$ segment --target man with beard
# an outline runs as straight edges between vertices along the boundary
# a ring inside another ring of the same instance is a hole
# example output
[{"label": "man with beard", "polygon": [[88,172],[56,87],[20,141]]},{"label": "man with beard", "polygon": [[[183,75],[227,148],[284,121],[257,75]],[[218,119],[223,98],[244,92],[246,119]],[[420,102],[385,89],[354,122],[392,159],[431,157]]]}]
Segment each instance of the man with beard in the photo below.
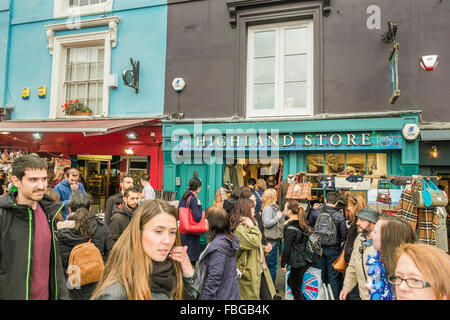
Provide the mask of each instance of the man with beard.
[{"label": "man with beard", "polygon": [[359,234],[355,241],[349,264],[346,270],[343,288],[340,293],[339,298],[341,300],[346,300],[348,295],[356,285],[358,285],[360,298],[363,300],[369,300],[370,296],[367,284],[372,282],[367,273],[367,268],[366,263],[368,255],[376,253],[375,247],[374,249],[371,236],[375,225],[377,222],[380,214],[375,210],[371,208],[364,208],[356,215],[358,218],[357,225]]},{"label": "man with beard", "polygon": [[133,187],[125,190],[123,198],[123,203],[115,205],[112,212],[112,215],[109,226],[109,230],[115,243],[126,228],[130,222],[139,204],[139,195],[140,191],[135,187]]},{"label": "man with beard", "polygon": [[45,160],[33,155],[25,155],[14,160],[12,167],[12,181],[17,190],[9,193],[4,197],[0,197],[0,300],[56,300],[69,298],[63,268],[60,257],[58,244],[55,233],[56,227],[56,217],[63,208],[62,204],[53,200],[44,194],[47,187],[47,165]]},{"label": "man with beard", "polygon": [[105,210],[104,219],[104,220],[107,226],[109,226],[111,219],[113,211],[114,206],[122,204],[125,190],[130,188],[134,186],[133,176],[126,174],[122,177],[121,176],[119,188],[120,186],[120,191],[116,194],[109,197],[106,202],[104,212]]}]

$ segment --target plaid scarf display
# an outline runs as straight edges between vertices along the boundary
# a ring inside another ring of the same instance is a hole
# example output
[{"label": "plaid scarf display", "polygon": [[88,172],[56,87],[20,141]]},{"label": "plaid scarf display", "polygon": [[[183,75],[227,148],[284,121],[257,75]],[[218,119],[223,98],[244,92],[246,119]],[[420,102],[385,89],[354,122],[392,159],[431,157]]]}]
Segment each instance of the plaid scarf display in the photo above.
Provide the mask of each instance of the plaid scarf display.
[{"label": "plaid scarf display", "polygon": [[436,213],[436,208],[418,208],[413,204],[412,197],[412,191],[409,189],[405,189],[402,194],[398,203],[398,209],[396,215],[408,221],[413,229],[414,231],[418,230],[418,241],[425,244],[436,245],[436,231],[438,220]]}]

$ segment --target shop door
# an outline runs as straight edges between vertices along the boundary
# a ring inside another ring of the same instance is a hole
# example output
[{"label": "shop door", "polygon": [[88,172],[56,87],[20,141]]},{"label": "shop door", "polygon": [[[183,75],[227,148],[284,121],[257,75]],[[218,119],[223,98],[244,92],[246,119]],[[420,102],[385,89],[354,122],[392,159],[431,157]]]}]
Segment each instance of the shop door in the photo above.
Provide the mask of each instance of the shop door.
[{"label": "shop door", "polygon": [[187,173],[185,181],[185,185],[184,190],[188,189],[188,184],[189,180],[193,177],[195,170],[198,174],[198,178],[202,183],[202,187],[199,194],[198,193],[198,197],[201,202],[203,210],[205,211],[207,207],[207,167],[204,165],[192,165],[187,167]]}]

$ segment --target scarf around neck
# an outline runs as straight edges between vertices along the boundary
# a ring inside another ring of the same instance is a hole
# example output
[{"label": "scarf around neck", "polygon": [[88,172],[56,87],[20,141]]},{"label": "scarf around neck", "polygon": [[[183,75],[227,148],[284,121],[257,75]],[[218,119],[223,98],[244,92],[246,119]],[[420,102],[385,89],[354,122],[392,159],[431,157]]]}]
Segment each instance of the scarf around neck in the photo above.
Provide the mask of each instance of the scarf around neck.
[{"label": "scarf around neck", "polygon": [[170,259],[166,259],[165,261],[161,262],[157,262],[153,261],[153,268],[151,278],[151,289],[150,287],[152,293],[162,293],[170,297],[172,291],[175,286],[176,282],[176,277],[174,265]]}]

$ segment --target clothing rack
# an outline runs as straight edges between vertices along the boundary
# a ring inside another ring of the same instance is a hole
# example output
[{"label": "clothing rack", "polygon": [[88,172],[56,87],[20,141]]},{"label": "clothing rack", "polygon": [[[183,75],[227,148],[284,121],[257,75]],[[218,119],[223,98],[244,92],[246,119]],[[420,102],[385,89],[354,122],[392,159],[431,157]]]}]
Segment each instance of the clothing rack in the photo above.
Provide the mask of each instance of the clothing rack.
[{"label": "clothing rack", "polygon": [[[300,172],[295,175],[297,176],[303,176],[301,175],[308,176],[313,176],[326,175],[330,175],[334,177],[348,177],[351,175],[346,175],[330,173],[331,174],[317,173],[300,173]],[[392,179],[401,175],[360,175],[365,178],[376,179]],[[415,175],[411,175],[413,176],[408,176],[406,177],[411,177],[412,179],[423,178],[429,179],[430,178],[438,178],[438,176],[429,176]],[[359,175],[355,175],[353,176],[357,176]]]}]

